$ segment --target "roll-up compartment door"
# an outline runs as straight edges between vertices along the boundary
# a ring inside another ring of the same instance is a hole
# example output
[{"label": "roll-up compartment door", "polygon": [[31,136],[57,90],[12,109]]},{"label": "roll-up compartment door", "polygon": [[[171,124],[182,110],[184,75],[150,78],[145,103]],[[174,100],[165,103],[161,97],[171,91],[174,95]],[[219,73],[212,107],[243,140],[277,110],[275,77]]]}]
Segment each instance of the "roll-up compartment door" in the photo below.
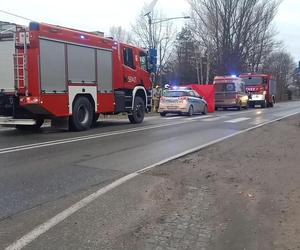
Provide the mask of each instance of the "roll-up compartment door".
[{"label": "roll-up compartment door", "polygon": [[15,45],[14,40],[10,40],[6,41],[0,41],[0,90],[9,91],[14,91],[14,63]]}]

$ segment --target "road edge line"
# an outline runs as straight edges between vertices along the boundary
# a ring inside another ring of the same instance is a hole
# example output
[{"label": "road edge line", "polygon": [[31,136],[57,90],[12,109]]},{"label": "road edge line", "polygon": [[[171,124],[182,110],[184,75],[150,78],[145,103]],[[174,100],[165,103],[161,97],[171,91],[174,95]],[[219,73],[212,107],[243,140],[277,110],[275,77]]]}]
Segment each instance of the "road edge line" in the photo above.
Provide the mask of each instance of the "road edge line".
[{"label": "road edge line", "polygon": [[233,137],[256,129],[275,122],[295,115],[300,113],[300,111],[294,113],[257,125],[234,133],[230,135],[214,140],[210,142],[175,155],[144,168],[127,175],[118,179],[113,182],[82,199],[74,204],[38,226],[11,244],[6,247],[5,250],[19,250],[23,248],[28,245],[40,236],[81,209],[85,207],[96,199],[117,187],[134,178],[142,174],[147,172],[156,167],[177,159],[179,158],[198,151]]}]

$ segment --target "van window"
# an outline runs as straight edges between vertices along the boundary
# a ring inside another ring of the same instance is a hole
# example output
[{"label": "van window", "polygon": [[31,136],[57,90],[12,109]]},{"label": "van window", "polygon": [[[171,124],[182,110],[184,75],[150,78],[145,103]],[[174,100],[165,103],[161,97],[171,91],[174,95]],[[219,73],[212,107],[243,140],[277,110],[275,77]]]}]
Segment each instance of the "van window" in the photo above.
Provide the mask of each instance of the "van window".
[{"label": "van window", "polygon": [[133,49],[131,48],[124,48],[123,50],[123,54],[124,64],[129,67],[133,69],[135,69],[134,62]]},{"label": "van window", "polygon": [[219,83],[215,85],[215,88],[216,92],[234,92],[236,91],[235,84],[233,83]]}]

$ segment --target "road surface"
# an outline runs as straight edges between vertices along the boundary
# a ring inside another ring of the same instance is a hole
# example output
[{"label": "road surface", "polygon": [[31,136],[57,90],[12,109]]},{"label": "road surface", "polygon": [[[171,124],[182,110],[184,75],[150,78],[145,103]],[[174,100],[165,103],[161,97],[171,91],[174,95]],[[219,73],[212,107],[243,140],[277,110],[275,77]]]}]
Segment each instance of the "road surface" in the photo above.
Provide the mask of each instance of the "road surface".
[{"label": "road surface", "polygon": [[[68,208],[83,198],[120,178],[178,154],[258,125],[277,119],[300,112],[300,102],[295,101],[275,105],[273,109],[253,109],[242,111],[220,111],[205,116],[201,115],[192,117],[174,116],[162,118],[158,116],[147,117],[144,123],[139,125],[130,125],[126,119],[107,119],[99,123],[97,127],[86,132],[74,133],[44,128],[38,133],[25,133],[12,129],[0,128],[0,225],[0,249],[4,248],[32,230],[32,229]],[[112,209],[103,205],[103,211]],[[126,199],[126,197],[115,197],[115,199]],[[46,249],[51,249],[51,245],[47,245]],[[40,238],[36,238],[34,242],[38,242]],[[68,230],[72,230],[71,224]],[[30,249],[30,244],[26,247]]]}]

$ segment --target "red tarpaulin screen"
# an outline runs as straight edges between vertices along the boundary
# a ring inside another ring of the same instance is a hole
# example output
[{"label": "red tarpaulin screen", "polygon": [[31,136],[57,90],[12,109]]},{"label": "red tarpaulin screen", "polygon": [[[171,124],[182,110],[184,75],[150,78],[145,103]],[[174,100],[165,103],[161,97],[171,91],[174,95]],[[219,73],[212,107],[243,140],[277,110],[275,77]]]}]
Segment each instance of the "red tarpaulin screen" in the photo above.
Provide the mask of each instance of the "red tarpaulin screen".
[{"label": "red tarpaulin screen", "polygon": [[214,85],[210,84],[210,85],[188,84],[190,85],[186,85],[183,87],[189,87],[196,91],[199,95],[203,96],[206,101],[208,105],[208,112],[214,112],[215,110],[215,92]]}]

